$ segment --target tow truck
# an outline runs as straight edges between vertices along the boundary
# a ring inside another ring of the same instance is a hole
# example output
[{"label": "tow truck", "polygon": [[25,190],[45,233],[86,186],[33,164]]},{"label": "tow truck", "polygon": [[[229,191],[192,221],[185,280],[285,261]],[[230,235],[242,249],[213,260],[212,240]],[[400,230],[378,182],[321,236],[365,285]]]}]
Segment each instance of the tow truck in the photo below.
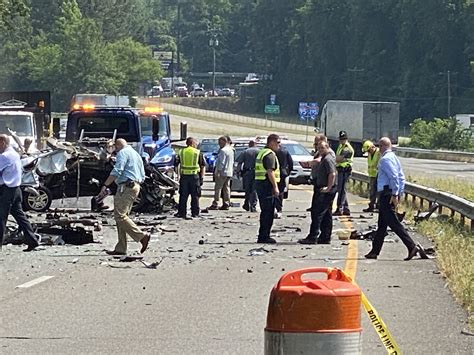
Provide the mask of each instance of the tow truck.
[{"label": "tow truck", "polygon": [[180,122],[180,139],[171,139],[171,128],[170,115],[160,107],[146,107],[143,109],[139,110],[140,122],[142,133],[143,155],[147,159],[162,172],[173,178],[176,157],[176,153],[172,147],[172,143],[185,140],[187,135],[187,122]]},{"label": "tow truck", "polygon": [[[21,143],[27,152],[33,152],[45,148],[45,139],[51,135],[51,103],[49,91],[26,91],[18,92],[13,91],[9,92],[0,92],[0,133],[10,135],[10,130],[16,133]],[[25,148],[25,140],[27,144]]]}]

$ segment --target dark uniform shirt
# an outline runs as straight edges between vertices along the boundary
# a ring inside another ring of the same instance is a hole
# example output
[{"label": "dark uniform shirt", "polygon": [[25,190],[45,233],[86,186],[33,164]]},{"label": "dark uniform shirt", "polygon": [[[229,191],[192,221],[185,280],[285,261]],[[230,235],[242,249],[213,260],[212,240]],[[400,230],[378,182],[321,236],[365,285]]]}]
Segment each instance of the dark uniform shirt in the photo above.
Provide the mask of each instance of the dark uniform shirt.
[{"label": "dark uniform shirt", "polygon": [[238,165],[242,165],[244,166],[240,169],[243,171],[254,170],[255,168],[255,164],[256,158],[260,149],[256,147],[250,147],[240,154],[236,161],[240,164]]},{"label": "dark uniform shirt", "polygon": [[336,168],[336,162],[335,155],[329,151],[321,160],[317,167],[316,172],[316,180],[315,185],[319,187],[326,187],[328,184],[328,175],[337,171]]},{"label": "dark uniform shirt", "polygon": [[276,153],[280,166],[280,173],[281,177],[288,177],[293,169],[293,161],[290,153],[286,149],[282,147]]}]

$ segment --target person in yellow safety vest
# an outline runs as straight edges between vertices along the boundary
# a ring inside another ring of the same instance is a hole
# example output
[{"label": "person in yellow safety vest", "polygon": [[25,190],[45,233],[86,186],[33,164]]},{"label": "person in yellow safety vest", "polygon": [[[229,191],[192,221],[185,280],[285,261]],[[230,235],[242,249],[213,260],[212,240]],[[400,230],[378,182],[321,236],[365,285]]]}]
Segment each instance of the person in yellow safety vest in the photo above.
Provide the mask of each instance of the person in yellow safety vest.
[{"label": "person in yellow safety vest", "polygon": [[175,215],[175,217],[182,218],[186,218],[187,202],[189,195],[191,195],[191,214],[192,218],[198,217],[200,212],[199,203],[200,192],[205,172],[205,162],[202,153],[197,149],[198,141],[192,137],[188,137],[186,142],[187,147],[179,151],[175,164],[176,166],[180,165],[180,173],[179,202],[178,211]]},{"label": "person in yellow safety vest", "polygon": [[270,134],[267,138],[267,145],[258,153],[255,164],[255,173],[256,189],[261,210],[260,217],[260,222],[257,243],[268,243],[273,244],[277,241],[269,236],[274,220],[274,212],[276,204],[276,200],[280,195],[278,184],[280,181],[280,169],[278,160],[275,152],[280,148],[280,139],[278,135],[274,134]]},{"label": "person in yellow safety vest", "polygon": [[379,148],[374,145],[369,139],[363,143],[362,150],[363,153],[368,153],[367,161],[368,163],[369,189],[369,204],[368,208],[364,209],[363,208],[363,212],[372,212],[376,211],[377,187],[377,182],[378,164],[381,156]]},{"label": "person in yellow safety vest", "polygon": [[350,216],[350,211],[347,199],[347,195],[346,186],[352,171],[352,167],[354,154],[354,149],[348,141],[348,137],[346,131],[339,131],[339,139],[340,143],[337,148],[336,153],[337,182],[337,207],[334,213],[335,216],[345,215]]}]

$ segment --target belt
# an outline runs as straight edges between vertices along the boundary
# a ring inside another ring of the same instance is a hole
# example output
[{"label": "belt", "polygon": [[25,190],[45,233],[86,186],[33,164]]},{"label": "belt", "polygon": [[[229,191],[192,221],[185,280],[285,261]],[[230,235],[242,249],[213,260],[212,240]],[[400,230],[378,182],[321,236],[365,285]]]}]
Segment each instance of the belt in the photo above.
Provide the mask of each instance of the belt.
[{"label": "belt", "polygon": [[119,183],[117,184],[118,186],[132,184],[139,184],[139,182],[131,180],[128,180],[122,183]]}]

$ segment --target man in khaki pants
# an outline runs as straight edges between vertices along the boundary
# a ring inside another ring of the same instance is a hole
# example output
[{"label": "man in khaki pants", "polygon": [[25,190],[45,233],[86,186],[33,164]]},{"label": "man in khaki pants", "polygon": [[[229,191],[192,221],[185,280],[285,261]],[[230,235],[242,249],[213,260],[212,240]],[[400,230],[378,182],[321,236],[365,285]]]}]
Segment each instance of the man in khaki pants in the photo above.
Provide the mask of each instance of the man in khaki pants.
[{"label": "man in khaki pants", "polygon": [[105,182],[100,194],[105,194],[105,191],[114,181],[117,185],[117,191],[114,198],[114,218],[116,222],[118,237],[118,242],[113,251],[105,251],[110,255],[126,255],[127,249],[127,233],[134,240],[142,245],[140,252],[142,253],[147,249],[150,238],[150,234],[141,231],[135,223],[128,216],[131,210],[134,201],[138,195],[140,190],[140,184],[145,178],[144,168],[142,160],[139,154],[131,147],[127,143],[124,139],[116,139],[115,146],[117,154],[116,161],[114,168]]},{"label": "man in khaki pants", "polygon": [[[218,141],[220,148],[216,162],[215,170],[214,174],[215,178],[214,195],[214,200],[208,210],[228,210],[230,206],[230,181],[233,175],[234,161],[234,153],[232,148],[229,144],[228,140],[225,136],[221,136]],[[223,201],[222,206],[218,206],[221,195]]]}]

